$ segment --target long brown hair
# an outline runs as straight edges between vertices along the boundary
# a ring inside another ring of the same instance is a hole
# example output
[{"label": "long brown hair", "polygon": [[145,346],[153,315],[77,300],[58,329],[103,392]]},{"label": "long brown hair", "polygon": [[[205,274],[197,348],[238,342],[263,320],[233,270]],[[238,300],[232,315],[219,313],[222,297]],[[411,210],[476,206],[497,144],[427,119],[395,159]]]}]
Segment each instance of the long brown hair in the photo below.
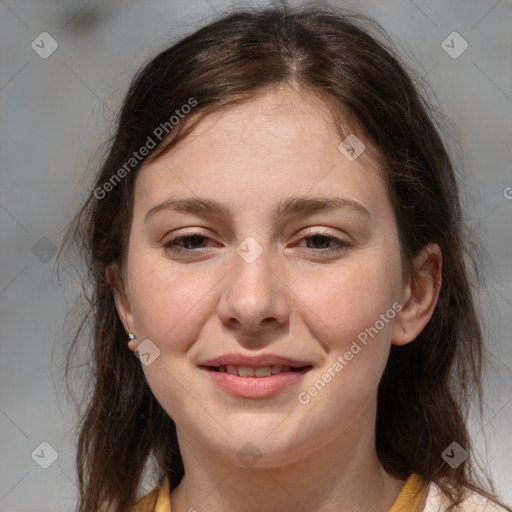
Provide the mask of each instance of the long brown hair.
[{"label": "long brown hair", "polygon": [[[81,420],[77,445],[77,463],[80,498],[77,511],[94,512],[108,505],[113,512],[125,512],[133,505],[145,467],[152,459],[159,482],[168,474],[172,490],[179,484],[184,472],[174,424],[150,391],[139,362],[127,347],[127,335],[116,311],[112,288],[104,275],[109,264],[124,268],[132,213],[135,176],[143,163],[158,156],[182,140],[208,114],[230,104],[244,102],[273,87],[290,86],[316,94],[332,106],[333,120],[351,119],[351,126],[378,150],[398,224],[404,272],[409,273],[412,259],[429,241],[439,243],[443,255],[442,288],[432,319],[415,341],[403,347],[393,346],[378,391],[376,451],[387,472],[405,480],[414,471],[427,481],[434,481],[456,507],[470,488],[494,500],[496,494],[491,482],[484,484],[476,473],[474,455],[466,425],[472,396],[482,405],[482,333],[475,306],[473,279],[478,278],[478,266],[469,249],[472,234],[464,227],[456,176],[434,112],[384,30],[368,17],[332,7],[282,7],[244,9],[224,15],[157,54],[133,78],[117,120],[117,125],[91,191],[66,233],[65,246],[77,248],[86,270],[84,288],[88,313],[76,332],[68,354],[69,369],[89,325],[91,390]],[[454,469],[442,459],[443,451],[455,440],[470,456]],[[194,100],[193,112],[170,127],[171,115]],[[155,142],[148,155],[134,163],[132,154],[148,143],[149,137]]]}]

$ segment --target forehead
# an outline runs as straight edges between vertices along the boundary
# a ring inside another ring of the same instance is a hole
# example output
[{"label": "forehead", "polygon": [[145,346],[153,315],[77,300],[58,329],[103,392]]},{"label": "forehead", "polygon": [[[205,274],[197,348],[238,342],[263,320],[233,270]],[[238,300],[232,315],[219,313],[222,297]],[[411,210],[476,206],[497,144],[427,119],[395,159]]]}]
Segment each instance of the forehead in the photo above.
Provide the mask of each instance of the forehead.
[{"label": "forehead", "polygon": [[220,197],[229,202],[252,202],[263,205],[262,200],[282,191],[300,195],[319,193],[325,195],[344,184],[346,193],[353,194],[356,189],[372,189],[372,183],[382,187],[381,171],[369,145],[365,140],[366,150],[354,161],[350,161],[338,148],[343,136],[351,133],[348,122],[342,124],[341,135],[332,115],[332,107],[315,95],[284,88],[267,92],[240,104],[230,105],[203,118],[194,131],[163,155],[143,166],[137,178],[136,196],[145,203],[165,199],[166,193]]},{"label": "forehead", "polygon": [[[306,146],[308,151],[319,149],[326,145],[338,144],[348,135],[359,130],[353,117],[347,112],[339,113],[332,100],[321,98],[311,91],[290,89],[290,87],[281,86],[258,94],[250,99],[237,104],[230,104],[203,118],[193,132],[183,141],[179,142],[175,148],[192,143],[198,138],[217,148],[223,146],[232,150],[243,150],[255,145],[267,147],[269,152],[277,146],[283,153],[286,148],[298,153]],[[361,160],[368,158],[368,154],[362,156]],[[366,137],[359,132],[359,137]],[[193,119],[193,112],[189,119]],[[302,144],[296,144],[300,140]]]}]

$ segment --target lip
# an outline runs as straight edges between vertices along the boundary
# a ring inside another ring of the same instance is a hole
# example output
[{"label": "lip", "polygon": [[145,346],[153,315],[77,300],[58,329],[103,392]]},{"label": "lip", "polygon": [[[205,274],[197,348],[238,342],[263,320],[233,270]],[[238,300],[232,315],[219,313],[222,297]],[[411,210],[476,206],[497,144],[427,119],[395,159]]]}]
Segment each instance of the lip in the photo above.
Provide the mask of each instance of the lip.
[{"label": "lip", "polygon": [[311,363],[307,361],[301,361],[275,354],[263,354],[255,356],[250,356],[242,354],[230,353],[200,363],[200,366],[210,366],[217,367],[227,365],[258,367],[276,365],[289,366],[294,368],[298,368],[311,365]]},{"label": "lip", "polygon": [[[313,365],[290,358],[273,354],[267,354],[256,356],[248,356],[241,354],[228,354],[208,360],[200,364],[199,368],[207,373],[213,381],[223,390],[234,396],[248,398],[265,398],[275,395],[286,388],[300,381],[307,372],[312,369]],[[243,377],[225,372],[220,372],[212,368],[225,365],[257,367],[277,365],[288,366],[298,369],[262,377]]]}]

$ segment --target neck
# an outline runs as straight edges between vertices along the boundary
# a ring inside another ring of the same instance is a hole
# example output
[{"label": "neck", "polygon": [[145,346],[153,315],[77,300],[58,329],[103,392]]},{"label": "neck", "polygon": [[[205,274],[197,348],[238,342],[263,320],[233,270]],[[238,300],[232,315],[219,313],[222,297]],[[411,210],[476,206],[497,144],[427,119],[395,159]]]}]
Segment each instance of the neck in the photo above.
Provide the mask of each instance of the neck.
[{"label": "neck", "polygon": [[[192,440],[183,431],[177,430],[185,468],[185,475],[180,484],[171,494],[172,512],[199,511],[226,512],[236,510],[247,512],[269,511],[292,512],[302,511],[315,512],[353,512],[363,510],[370,512],[387,512],[396,500],[404,482],[387,474],[378,459],[375,450],[375,435],[374,422],[368,422],[368,418],[361,418],[338,436],[311,454],[279,467],[257,468],[245,468],[231,465],[223,460],[221,456],[209,454]],[[361,427],[365,424],[371,426],[364,431]]]}]

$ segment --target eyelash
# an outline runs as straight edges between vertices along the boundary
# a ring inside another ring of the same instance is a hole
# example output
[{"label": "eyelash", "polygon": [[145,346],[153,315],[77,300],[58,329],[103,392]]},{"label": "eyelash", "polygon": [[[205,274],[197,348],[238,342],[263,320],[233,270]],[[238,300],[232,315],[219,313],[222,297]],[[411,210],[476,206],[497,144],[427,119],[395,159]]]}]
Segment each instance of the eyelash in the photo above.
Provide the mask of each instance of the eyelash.
[{"label": "eyelash", "polygon": [[[210,238],[199,232],[191,232],[184,235],[180,235],[169,240],[162,245],[164,249],[178,255],[183,255],[192,256],[193,252],[198,252],[198,249],[186,249],[173,246],[176,243],[190,238],[197,237],[204,239],[208,239]],[[337,248],[322,249],[318,250],[310,249],[315,253],[329,254],[346,252],[349,247],[351,247],[351,244],[338,238],[319,232],[312,232],[307,234],[307,236],[302,237],[300,241],[310,239],[317,237],[331,241],[337,242],[338,246]]]}]

